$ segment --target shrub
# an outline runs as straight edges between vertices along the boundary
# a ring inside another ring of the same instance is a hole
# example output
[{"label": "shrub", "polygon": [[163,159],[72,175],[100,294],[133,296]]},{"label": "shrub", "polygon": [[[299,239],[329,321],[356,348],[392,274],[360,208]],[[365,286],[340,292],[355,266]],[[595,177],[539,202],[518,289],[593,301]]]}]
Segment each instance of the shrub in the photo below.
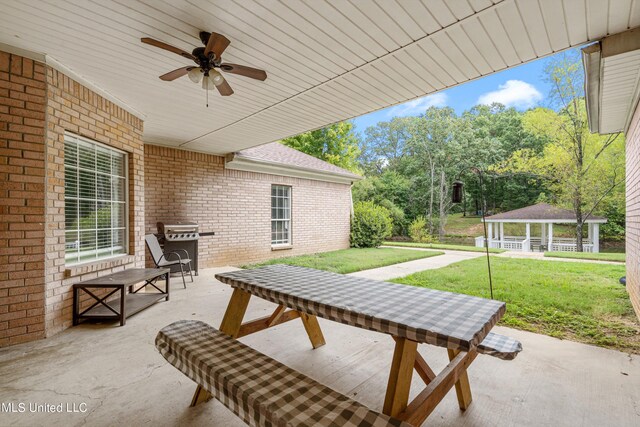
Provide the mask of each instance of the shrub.
[{"label": "shrub", "polygon": [[411,238],[414,242],[427,243],[433,243],[434,239],[432,235],[430,235],[427,229],[427,223],[426,219],[422,216],[418,216],[409,226],[409,234]]},{"label": "shrub", "polygon": [[388,210],[371,202],[359,202],[354,204],[354,214],[351,223],[351,246],[357,248],[372,247],[376,247],[380,246],[384,239],[391,235],[392,227],[392,221]]},{"label": "shrub", "polygon": [[393,223],[392,230],[392,236],[401,236],[406,235],[406,223],[405,214],[403,210],[392,202],[386,199],[381,201],[380,205],[388,210]]}]

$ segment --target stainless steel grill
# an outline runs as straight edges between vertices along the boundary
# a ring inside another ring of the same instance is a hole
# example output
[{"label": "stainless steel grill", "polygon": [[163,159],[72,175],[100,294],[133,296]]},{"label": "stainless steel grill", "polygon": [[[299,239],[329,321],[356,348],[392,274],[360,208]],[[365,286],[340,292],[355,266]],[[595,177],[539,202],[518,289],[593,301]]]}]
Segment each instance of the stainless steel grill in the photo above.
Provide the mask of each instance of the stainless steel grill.
[{"label": "stainless steel grill", "polygon": [[159,234],[163,234],[166,241],[190,241],[199,239],[199,226],[197,223],[187,222],[178,222],[170,223],[158,222],[157,225]]},{"label": "stainless steel grill", "polygon": [[[194,273],[198,276],[198,241],[200,237],[199,230],[199,224],[191,222],[172,221],[172,222],[157,222],[158,234],[164,245],[163,249],[166,253],[178,250],[186,250],[191,260]],[[179,266],[172,267],[172,272],[179,272]]]}]

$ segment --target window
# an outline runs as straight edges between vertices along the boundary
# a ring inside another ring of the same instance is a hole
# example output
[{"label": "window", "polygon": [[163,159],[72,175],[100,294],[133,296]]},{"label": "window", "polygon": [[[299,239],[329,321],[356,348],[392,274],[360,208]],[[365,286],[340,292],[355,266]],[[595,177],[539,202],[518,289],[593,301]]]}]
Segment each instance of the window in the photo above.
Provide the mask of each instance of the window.
[{"label": "window", "polygon": [[72,264],[91,261],[127,253],[127,157],[126,153],[112,149],[101,144],[66,133],[64,150],[65,164],[65,236],[66,240],[65,257],[66,264]]},{"label": "window", "polygon": [[271,190],[271,241],[272,245],[287,245],[291,243],[290,225],[291,221],[291,187],[279,185],[272,185]]}]

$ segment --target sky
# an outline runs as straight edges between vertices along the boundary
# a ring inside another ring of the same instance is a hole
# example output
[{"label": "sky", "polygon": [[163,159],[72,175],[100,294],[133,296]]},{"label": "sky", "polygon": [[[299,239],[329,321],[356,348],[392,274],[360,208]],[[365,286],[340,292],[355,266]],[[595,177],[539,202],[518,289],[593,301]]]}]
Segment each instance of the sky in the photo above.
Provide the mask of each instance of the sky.
[{"label": "sky", "polygon": [[429,106],[452,107],[458,115],[478,104],[490,104],[494,102],[499,102],[509,107],[513,106],[521,111],[536,106],[545,106],[549,88],[547,83],[543,81],[543,71],[546,64],[552,57],[548,57],[537,60],[459,85],[443,91],[371,113],[353,119],[358,133],[363,134],[365,129],[382,121],[388,121],[397,116],[416,116],[423,113]]}]

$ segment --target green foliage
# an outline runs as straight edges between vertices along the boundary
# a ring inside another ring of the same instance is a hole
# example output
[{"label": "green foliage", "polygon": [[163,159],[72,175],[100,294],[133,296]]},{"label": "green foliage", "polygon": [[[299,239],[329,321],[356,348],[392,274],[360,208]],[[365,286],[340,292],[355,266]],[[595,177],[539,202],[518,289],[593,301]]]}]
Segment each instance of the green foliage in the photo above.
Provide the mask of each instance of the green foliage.
[{"label": "green foliage", "polygon": [[[507,311],[501,321],[502,325],[614,349],[640,354],[640,343],[637,338],[640,327],[624,287],[618,283],[618,279],[625,274],[625,266],[590,263],[558,262],[523,259],[514,259],[493,257],[492,263],[494,298],[507,303]],[[456,263],[443,268],[418,273],[393,281],[399,283],[489,298],[489,291],[486,261],[483,257]]]},{"label": "green foliage", "polygon": [[393,223],[390,215],[387,209],[372,202],[359,202],[354,204],[354,213],[351,223],[351,246],[357,248],[379,247],[383,240],[391,235]]},{"label": "green foliage", "polygon": [[305,267],[328,271],[343,274],[386,266],[409,261],[441,255],[444,252],[432,251],[426,251],[404,250],[392,248],[353,248],[349,249],[291,257],[271,259],[257,264],[243,266],[243,268],[256,268],[264,265],[283,264]]},{"label": "green foliage", "polygon": [[427,222],[424,216],[417,216],[412,222],[409,227],[409,235],[414,242],[423,243],[433,243],[434,239],[427,229]]},{"label": "green foliage", "polygon": [[339,122],[320,129],[304,133],[288,138],[281,140],[283,144],[330,163],[356,173],[360,173],[358,158],[360,154],[359,143],[359,139],[351,122]]},{"label": "green foliage", "polygon": [[399,207],[389,200],[385,199],[380,202],[380,205],[388,210],[393,223],[392,230],[392,236],[402,236],[406,234],[406,219],[404,211]]}]

